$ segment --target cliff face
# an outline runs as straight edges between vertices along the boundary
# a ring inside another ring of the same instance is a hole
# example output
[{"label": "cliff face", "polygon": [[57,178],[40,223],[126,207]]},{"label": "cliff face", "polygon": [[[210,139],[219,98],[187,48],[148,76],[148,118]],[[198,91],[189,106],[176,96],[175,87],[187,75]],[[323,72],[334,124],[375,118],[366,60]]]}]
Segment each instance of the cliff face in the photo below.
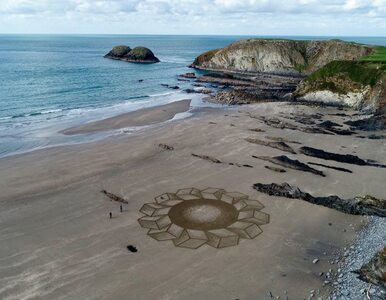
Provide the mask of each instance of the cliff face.
[{"label": "cliff face", "polygon": [[275,40],[248,39],[236,42],[222,49],[218,49],[206,52],[197,57],[191,66],[200,69],[254,73],[259,72],[282,74],[300,74],[307,75],[320,68],[330,62],[336,60],[355,60],[363,56],[373,53],[373,47],[335,40],[323,41],[309,41]]},{"label": "cliff face", "polygon": [[372,62],[346,61],[335,61],[328,64],[312,74],[298,85],[297,89],[294,94],[297,97],[302,100],[324,102],[330,104],[340,104],[378,114],[384,114],[386,105],[386,66],[381,64],[376,64]]}]

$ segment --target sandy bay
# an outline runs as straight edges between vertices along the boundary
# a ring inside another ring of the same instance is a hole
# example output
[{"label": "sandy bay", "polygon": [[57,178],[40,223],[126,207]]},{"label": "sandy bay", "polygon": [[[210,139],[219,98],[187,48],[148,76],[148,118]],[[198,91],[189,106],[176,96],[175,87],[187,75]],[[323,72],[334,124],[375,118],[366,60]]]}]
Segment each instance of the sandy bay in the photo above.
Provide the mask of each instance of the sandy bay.
[{"label": "sandy bay", "polygon": [[[92,143],[51,148],[0,159],[0,206],[2,212],[0,222],[0,265],[1,281],[0,298],[7,299],[34,297],[41,299],[73,298],[102,299],[265,299],[268,291],[283,298],[286,290],[290,299],[304,299],[312,289],[321,290],[324,296],[330,287],[322,288],[324,279],[318,275],[332,267],[328,262],[339,249],[351,244],[366,221],[365,217],[349,215],[298,200],[267,196],[252,189],[254,183],[287,182],[315,195],[335,194],[344,198],[368,194],[381,198],[385,197],[384,170],[379,168],[337,164],[352,169],[352,174],[319,167],[328,176],[324,177],[289,169],[286,173],[276,173],[263,168],[269,163],[254,159],[252,155],[281,155],[283,151],[245,142],[246,137],[262,138],[275,136],[297,141],[305,145],[337,152],[354,153],[359,156],[386,163],[385,140],[360,139],[354,136],[324,135],[269,127],[248,115],[278,116],[282,113],[315,113],[315,108],[283,103],[266,103],[225,109],[200,109],[190,118],[168,122],[127,135],[116,136]],[[139,226],[137,219],[141,217],[140,208],[162,193],[173,192],[186,187],[204,188],[215,187],[244,193],[260,201],[271,218],[269,224],[261,226],[263,233],[251,240],[241,240],[238,246],[221,249],[204,246],[194,250],[175,247],[171,241],[159,242],[147,236],[147,230]],[[249,168],[213,163],[193,157],[192,153],[212,156],[229,163],[248,164],[254,168]],[[118,204],[110,201],[101,192],[103,188],[128,200],[128,204],[120,214]],[[318,108],[328,120],[339,121],[334,108]],[[299,154],[293,157],[304,161],[322,162],[316,159]],[[138,253],[129,253],[125,247],[129,244],[136,245]],[[162,150],[159,143],[174,146],[174,151]],[[261,128],[264,132],[251,132],[251,128]],[[312,263],[315,258],[320,259],[317,264]],[[113,219],[107,216],[111,210]],[[300,145],[293,144],[295,151]]]}]

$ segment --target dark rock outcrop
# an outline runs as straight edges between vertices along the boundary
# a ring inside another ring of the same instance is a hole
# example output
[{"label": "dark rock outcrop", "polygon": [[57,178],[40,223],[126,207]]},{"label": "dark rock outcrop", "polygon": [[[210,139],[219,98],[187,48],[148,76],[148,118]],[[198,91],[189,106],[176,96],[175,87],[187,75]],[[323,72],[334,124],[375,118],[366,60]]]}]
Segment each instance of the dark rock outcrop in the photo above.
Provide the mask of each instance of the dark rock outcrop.
[{"label": "dark rock outcrop", "polygon": [[193,72],[189,72],[187,73],[178,75],[178,77],[186,78],[190,79],[194,79],[196,78],[196,74]]},{"label": "dark rock outcrop", "polygon": [[332,166],[327,165],[318,163],[310,162],[308,162],[308,164],[315,165],[315,166],[319,166],[335,170],[348,173],[354,173],[350,170],[345,168],[343,168]]},{"label": "dark rock outcrop", "polygon": [[239,74],[219,73],[210,73],[198,78],[197,81],[203,84],[209,84],[217,89],[221,89],[223,91],[218,91],[215,97],[215,101],[221,103],[230,105],[256,103],[274,101],[289,101],[285,96],[296,90],[297,83],[302,79],[298,77],[273,75],[271,74],[258,74],[251,76]]},{"label": "dark rock outcrop", "polygon": [[194,157],[195,157],[205,160],[215,163],[219,163],[218,164],[222,163],[222,161],[214,157],[206,155],[196,154],[192,153],[191,155]]},{"label": "dark rock outcrop", "polygon": [[359,275],[358,278],[363,281],[374,284],[383,288],[386,289],[386,247],[377,253],[369,262],[365,264],[358,270],[353,272]]},{"label": "dark rock outcrop", "polygon": [[268,161],[274,164],[293,169],[301,171],[307,172],[324,177],[325,177],[325,174],[321,171],[315,169],[297,160],[293,160],[284,155],[280,156],[273,157],[261,156],[255,156],[253,155],[254,158],[266,161]]},{"label": "dark rock outcrop", "polygon": [[344,123],[350,126],[354,129],[357,129],[365,131],[371,131],[382,130],[386,129],[386,117],[381,115],[375,115],[368,118],[352,121],[347,121]]},{"label": "dark rock outcrop", "polygon": [[158,146],[164,150],[168,150],[170,151],[174,150],[174,147],[166,144],[160,143]]},{"label": "dark rock outcrop", "polygon": [[273,196],[277,196],[296,199],[300,199],[310,203],[320,205],[340,211],[344,213],[355,215],[372,215],[382,217],[386,217],[386,200],[377,199],[371,196],[357,197],[350,199],[342,199],[337,196],[315,197],[308,193],[303,192],[297,187],[292,186],[287,183],[279,184],[274,183],[268,184],[257,183],[252,186],[260,192]]},{"label": "dark rock outcrop", "polygon": [[265,136],[265,138],[275,141],[280,142],[290,143],[297,144],[301,144],[300,142],[292,140],[286,139],[281,137],[269,136]]},{"label": "dark rock outcrop", "polygon": [[347,154],[340,154],[329,152],[319,149],[304,146],[300,148],[300,152],[305,155],[322,159],[327,160],[331,160],[343,163],[345,163],[363,166],[368,166],[381,167],[386,168],[386,166],[381,164],[375,163],[371,161],[362,159],[355,155]]},{"label": "dark rock outcrop", "polygon": [[286,171],[285,169],[273,167],[271,166],[263,166],[267,169],[278,173],[285,173]]},{"label": "dark rock outcrop", "polygon": [[285,143],[281,141],[265,141],[257,139],[250,138],[246,138],[245,140],[250,143],[261,145],[277,149],[287,152],[291,153],[292,154],[296,154],[296,152],[290,146]]},{"label": "dark rock outcrop", "polygon": [[296,130],[301,131],[307,133],[326,134],[333,135],[333,133],[329,131],[323,129],[319,127],[311,126],[306,127],[302,126],[297,126],[293,124],[286,122],[285,122],[278,118],[269,118],[262,116],[258,117],[250,116],[251,118],[255,118],[260,120],[266,124],[266,125],[274,128],[285,129]]},{"label": "dark rock outcrop", "polygon": [[126,204],[128,204],[128,201],[119,196],[109,192],[105,190],[102,190],[101,193],[102,193],[108,197],[112,201],[120,202]]},{"label": "dark rock outcrop", "polygon": [[108,53],[103,57],[113,59],[119,60],[136,63],[155,63],[159,62],[159,60],[154,54],[151,50],[145,47],[136,47],[133,49],[127,46],[122,45],[120,46],[116,46]]}]

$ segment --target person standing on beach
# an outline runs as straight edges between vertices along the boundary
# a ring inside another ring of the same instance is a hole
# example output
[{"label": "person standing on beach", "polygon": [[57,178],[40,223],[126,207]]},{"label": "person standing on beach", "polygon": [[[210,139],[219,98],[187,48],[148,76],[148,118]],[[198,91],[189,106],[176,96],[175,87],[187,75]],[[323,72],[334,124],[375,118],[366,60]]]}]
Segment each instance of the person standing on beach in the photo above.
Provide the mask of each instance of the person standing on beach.
[{"label": "person standing on beach", "polygon": [[110,219],[112,219],[112,212],[109,213]]},{"label": "person standing on beach", "polygon": [[120,208],[120,212],[122,213],[123,212],[123,208],[121,203]]}]

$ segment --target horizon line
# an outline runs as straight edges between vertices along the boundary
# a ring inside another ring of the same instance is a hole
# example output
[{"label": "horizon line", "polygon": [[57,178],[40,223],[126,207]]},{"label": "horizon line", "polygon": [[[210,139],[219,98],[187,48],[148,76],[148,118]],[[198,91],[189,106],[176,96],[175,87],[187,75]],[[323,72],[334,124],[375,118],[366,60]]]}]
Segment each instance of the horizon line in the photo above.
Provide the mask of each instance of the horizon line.
[{"label": "horizon line", "polygon": [[120,36],[225,36],[254,36],[259,37],[257,36],[268,37],[356,37],[379,38],[386,38],[386,36],[376,35],[321,35],[299,34],[182,34],[160,33],[100,33],[4,33],[0,32],[0,35],[48,35],[46,36],[52,35],[58,35],[87,36],[94,35],[105,36],[109,35]]}]

